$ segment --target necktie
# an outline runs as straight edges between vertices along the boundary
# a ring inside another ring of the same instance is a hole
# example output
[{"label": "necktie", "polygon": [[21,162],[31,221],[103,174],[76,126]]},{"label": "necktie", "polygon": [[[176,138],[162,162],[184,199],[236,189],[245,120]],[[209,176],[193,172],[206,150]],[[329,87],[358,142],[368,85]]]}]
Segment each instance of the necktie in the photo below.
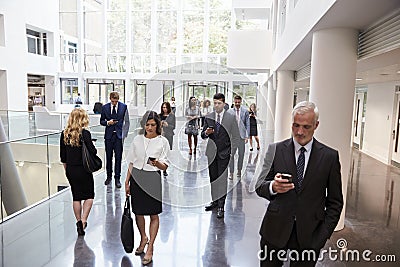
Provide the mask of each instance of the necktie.
[{"label": "necktie", "polygon": [[117,118],[116,106],[114,105],[113,104],[112,114],[112,118],[115,119]]},{"label": "necktie", "polygon": [[217,119],[215,127],[216,133],[218,133],[221,125],[220,122],[220,115],[218,112],[217,117]]},{"label": "necktie", "polygon": [[236,114],[236,118],[239,126],[240,123],[240,111],[241,110],[237,109]]},{"label": "necktie", "polygon": [[301,188],[303,180],[303,176],[305,164],[305,157],[304,152],[307,150],[303,147],[301,147],[300,152],[300,154],[297,161],[297,184],[298,190]]}]

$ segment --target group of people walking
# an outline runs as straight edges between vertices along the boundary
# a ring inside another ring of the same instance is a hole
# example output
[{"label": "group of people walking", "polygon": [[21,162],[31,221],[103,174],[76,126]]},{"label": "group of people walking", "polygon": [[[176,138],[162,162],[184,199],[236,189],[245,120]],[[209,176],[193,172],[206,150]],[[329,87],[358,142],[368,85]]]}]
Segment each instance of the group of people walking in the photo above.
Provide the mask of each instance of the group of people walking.
[{"label": "group of people walking", "polygon": [[[318,110],[312,102],[302,102],[292,110],[292,138],[269,146],[262,171],[259,175],[256,191],[259,196],[267,198],[270,202],[260,229],[261,240],[260,244],[264,257],[260,261],[260,266],[282,266],[282,260],[271,253],[265,248],[305,250],[310,249],[318,253],[332,233],[339,219],[341,210],[343,205],[339,157],[336,151],[320,143],[312,136],[318,125]],[[173,146],[173,138],[176,121],[175,115],[169,102],[162,102],[160,114],[154,111],[147,111],[140,120],[141,131],[133,140],[126,157],[127,171],[124,183],[126,196],[131,196],[132,209],[140,235],[140,242],[135,252],[136,256],[143,254],[142,263],[146,265],[153,261],[154,244],[159,228],[159,215],[162,211],[162,175],[166,176],[169,163],[168,154]],[[188,136],[189,154],[196,154],[198,134],[207,141],[205,154],[208,161],[208,170],[211,187],[211,203],[204,207],[206,211],[216,210],[216,217],[223,219],[228,179],[233,179],[234,169],[234,155],[238,152],[237,177],[241,176],[245,144],[250,140],[250,150],[254,150],[251,139],[254,135],[258,151],[260,147],[258,136],[255,104],[251,105],[249,111],[242,106],[242,97],[235,95],[233,108],[226,110],[225,96],[221,92],[213,96],[213,109],[203,116],[195,98],[190,98],[185,114],[187,118],[185,132]],[[91,134],[87,129],[90,121],[85,110],[76,107],[71,113],[67,124],[60,138],[60,156],[71,188],[78,235],[85,235],[87,220],[94,200],[94,189],[93,174],[85,171],[82,162],[82,147],[83,141],[93,155],[98,152],[92,142]],[[126,105],[119,101],[118,92],[111,92],[110,101],[102,107],[100,124],[105,126],[106,176],[105,185],[109,185],[113,179],[112,159],[115,158],[114,173],[114,181],[116,188],[120,188],[121,164],[124,140],[127,136],[129,129],[129,115]],[[315,266],[315,260],[297,260],[303,266]],[[150,224],[148,234],[146,233],[144,216],[150,216]],[[200,118],[202,127],[198,124]]]}]

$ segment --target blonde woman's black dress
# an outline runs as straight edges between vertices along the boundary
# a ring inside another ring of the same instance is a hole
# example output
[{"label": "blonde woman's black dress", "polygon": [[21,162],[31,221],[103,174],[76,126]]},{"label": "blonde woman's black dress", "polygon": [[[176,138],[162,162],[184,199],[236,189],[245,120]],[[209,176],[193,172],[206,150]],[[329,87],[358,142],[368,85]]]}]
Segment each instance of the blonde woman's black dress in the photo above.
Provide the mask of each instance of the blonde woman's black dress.
[{"label": "blonde woman's black dress", "polygon": [[[60,138],[60,157],[62,163],[66,163],[66,175],[71,188],[73,199],[75,201],[79,201],[94,198],[94,185],[93,174],[86,171],[83,166],[82,155],[82,146],[76,147],[69,145],[65,145],[64,140],[64,131],[63,131]],[[82,136],[84,141],[90,152],[96,154],[97,151],[91,140],[91,133],[87,130],[84,129],[82,132]]]}]

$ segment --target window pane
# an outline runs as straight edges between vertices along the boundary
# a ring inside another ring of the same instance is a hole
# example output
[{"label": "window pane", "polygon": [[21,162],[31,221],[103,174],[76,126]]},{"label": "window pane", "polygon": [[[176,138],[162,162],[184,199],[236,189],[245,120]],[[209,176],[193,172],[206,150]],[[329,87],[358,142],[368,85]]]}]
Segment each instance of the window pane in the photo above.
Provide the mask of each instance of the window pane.
[{"label": "window pane", "polygon": [[216,11],[211,13],[210,20],[209,45],[209,53],[214,54],[227,54],[227,34],[230,28],[231,15],[230,11]]},{"label": "window pane", "polygon": [[175,53],[177,44],[177,11],[157,11],[158,26],[157,43],[156,45],[157,49],[157,53]]},{"label": "window pane", "polygon": [[202,12],[184,11],[184,38],[183,53],[202,53],[203,44],[204,22],[204,17]]},{"label": "window pane", "polygon": [[37,50],[36,47],[36,41],[35,39],[31,37],[27,37],[28,45],[28,52],[30,53],[34,53],[35,55]]},{"label": "window pane", "polygon": [[111,10],[118,10],[123,11],[121,10],[126,10],[127,6],[127,0],[108,0],[108,9]]},{"label": "window pane", "polygon": [[183,0],[184,2],[184,10],[203,10],[205,6],[205,1],[203,0]]},{"label": "window pane", "polygon": [[151,0],[129,0],[131,1],[131,5],[132,9],[140,9],[151,10]]},{"label": "window pane", "polygon": [[108,39],[108,51],[111,53],[124,53],[126,50],[126,12],[120,12],[114,11],[116,12],[108,12],[108,21],[107,25]]},{"label": "window pane", "polygon": [[179,6],[179,1],[173,0],[158,0],[157,3],[157,9],[167,9],[172,10],[170,9],[176,10]]},{"label": "window pane", "polygon": [[146,12],[142,11],[138,12],[133,12],[131,17],[132,21],[132,48],[134,53],[151,53],[151,12]]}]

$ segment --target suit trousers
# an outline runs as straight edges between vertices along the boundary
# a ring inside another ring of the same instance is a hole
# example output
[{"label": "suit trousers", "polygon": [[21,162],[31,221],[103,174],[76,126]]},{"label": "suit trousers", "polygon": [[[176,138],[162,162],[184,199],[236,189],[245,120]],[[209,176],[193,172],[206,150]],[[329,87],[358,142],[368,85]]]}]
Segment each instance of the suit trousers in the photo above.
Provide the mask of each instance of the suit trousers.
[{"label": "suit trousers", "polygon": [[234,173],[234,166],[235,162],[234,161],[234,157],[236,153],[237,150],[238,152],[238,157],[237,170],[240,171],[242,170],[244,158],[245,148],[245,139],[239,138],[239,141],[237,145],[237,149],[236,147],[234,147],[232,152],[230,161],[229,166],[230,173]]},{"label": "suit trousers", "polygon": [[211,196],[213,201],[217,203],[219,208],[223,208],[225,204],[225,200],[227,192],[227,184],[228,170],[228,166],[230,158],[222,159],[216,155],[212,162],[209,165],[209,173],[211,188]]},{"label": "suit trousers", "polygon": [[118,180],[120,179],[121,171],[121,165],[123,149],[123,144],[122,139],[118,138],[116,133],[113,133],[111,139],[105,139],[106,160],[106,164],[107,178],[112,178],[112,174],[113,170],[112,171],[113,154],[115,155],[115,159],[114,174],[115,179]]},{"label": "suit trousers", "polygon": [[[284,248],[278,248],[270,244],[265,240],[261,238],[260,245],[262,253],[260,255],[260,267],[272,267],[283,266],[284,261],[290,261],[290,267],[311,267],[315,266],[319,255],[320,250],[305,250],[300,248],[297,237],[297,232],[296,223],[294,223],[292,231],[288,241]],[[298,259],[295,258],[299,255]],[[280,251],[286,251],[284,253]],[[301,256],[304,255],[304,258]]]}]

